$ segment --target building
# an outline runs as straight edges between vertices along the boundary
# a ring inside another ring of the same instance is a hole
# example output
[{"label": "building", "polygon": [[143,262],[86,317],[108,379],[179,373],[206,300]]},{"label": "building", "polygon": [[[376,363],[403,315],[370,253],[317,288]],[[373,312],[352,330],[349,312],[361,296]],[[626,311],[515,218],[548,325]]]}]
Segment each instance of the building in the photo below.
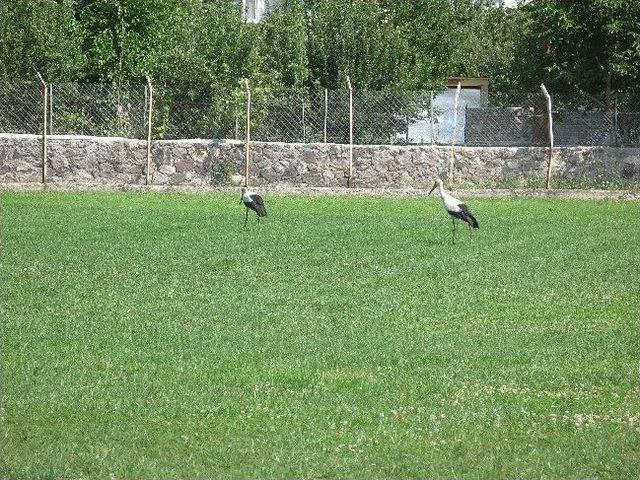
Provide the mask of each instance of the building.
[{"label": "building", "polygon": [[[278,2],[278,0],[236,0],[242,4],[242,8],[243,16],[246,22],[257,23],[261,21],[270,8],[273,8]],[[524,3],[528,3],[529,0],[493,0],[496,7],[515,8]]]},{"label": "building", "polygon": [[260,22],[268,10],[277,4],[279,0],[241,0],[242,6],[243,17],[247,22],[254,23]]},{"label": "building", "polygon": [[527,3],[531,0],[494,0],[495,5],[499,7],[512,8],[516,8],[522,4]]},{"label": "building", "polygon": [[451,142],[453,135],[454,108],[456,91],[459,82],[461,87],[457,110],[455,144],[465,144],[466,118],[466,109],[483,109],[486,105],[488,96],[489,82],[488,78],[460,77],[449,77],[446,82],[446,89],[434,95],[431,108],[422,112],[408,124],[406,133],[399,135],[399,139],[413,144],[430,143],[447,144]]}]

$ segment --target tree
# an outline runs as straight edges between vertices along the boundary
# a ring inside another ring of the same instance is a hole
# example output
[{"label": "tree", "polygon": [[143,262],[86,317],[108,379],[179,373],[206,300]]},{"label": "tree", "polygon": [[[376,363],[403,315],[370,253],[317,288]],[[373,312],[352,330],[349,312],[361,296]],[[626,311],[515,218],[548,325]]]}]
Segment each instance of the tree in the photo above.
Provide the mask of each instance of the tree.
[{"label": "tree", "polygon": [[447,76],[451,75],[452,58],[456,41],[454,9],[452,3],[448,0],[382,0],[380,3],[389,16],[402,41],[396,48],[398,72],[396,86],[401,88],[420,89],[441,89]]},{"label": "tree", "polygon": [[244,77],[250,80],[255,93],[270,88],[274,80],[265,73],[264,59],[257,50],[263,37],[259,26],[242,22],[237,3],[231,2],[204,2],[200,0],[183,1],[183,7],[172,15],[171,25],[167,25],[167,35],[171,40],[167,49],[154,53],[152,75],[157,83],[166,85],[158,104],[159,110],[167,122],[182,126],[185,136],[192,132],[214,136],[229,132],[234,122],[234,115],[243,98],[244,86],[240,83]]},{"label": "tree", "polygon": [[57,81],[71,81],[81,78],[83,69],[86,64],[86,58],[82,50],[83,31],[74,16],[73,3],[69,1],[57,2],[46,0],[37,1],[19,1],[5,2],[0,5],[0,79],[14,79],[35,80],[36,71],[42,72],[45,78]]},{"label": "tree", "polygon": [[491,97],[492,104],[517,104],[522,101],[522,96],[531,92],[523,92],[520,87],[521,81],[518,71],[514,70],[514,66],[520,35],[523,14],[521,9],[500,8],[472,0],[458,0],[455,5],[455,13],[457,29],[455,35],[455,50],[452,56],[451,73],[458,76],[485,77],[490,79]]},{"label": "tree", "polygon": [[350,0],[338,0],[330,2],[317,1],[308,3],[309,13],[309,41],[308,54],[312,80],[318,85],[333,89],[344,89],[346,76],[350,76],[354,87],[362,89],[380,89],[399,83],[403,73],[400,61],[402,53],[407,48],[406,39],[402,37],[400,30],[391,20],[388,12],[376,1],[367,2]]},{"label": "tree", "polygon": [[140,82],[144,75],[153,71],[158,57],[169,48],[172,41],[168,33],[175,17],[180,18],[185,10],[185,2],[174,0],[103,0],[98,2],[91,0],[76,0],[74,4],[75,15],[84,32],[83,48],[88,60],[85,72],[85,81],[114,83],[120,86],[132,82]]},{"label": "tree", "polygon": [[607,108],[611,106],[612,92],[635,89],[640,78],[640,14],[632,2],[621,0],[537,0],[523,7],[526,14],[523,39],[516,68],[522,72],[523,83],[536,84],[543,80],[550,85],[553,91],[573,93],[577,91],[604,97]]},{"label": "tree", "polygon": [[309,65],[307,48],[308,42],[308,37],[306,21],[306,10],[303,0],[283,0],[274,10],[268,13],[263,24],[263,41],[260,46],[260,53],[265,59],[265,68],[278,77],[278,82],[281,86],[291,88],[301,88],[309,81]]}]

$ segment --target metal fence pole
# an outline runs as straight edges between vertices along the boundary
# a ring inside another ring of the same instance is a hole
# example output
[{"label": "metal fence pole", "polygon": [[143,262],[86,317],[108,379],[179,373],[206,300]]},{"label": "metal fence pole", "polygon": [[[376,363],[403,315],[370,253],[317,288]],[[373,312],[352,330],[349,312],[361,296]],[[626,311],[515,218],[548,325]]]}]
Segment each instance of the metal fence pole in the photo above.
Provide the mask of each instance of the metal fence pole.
[{"label": "metal fence pole", "polygon": [[328,106],[328,90],[326,87],[324,90],[324,121],[323,130],[324,136],[323,134],[324,143],[327,143],[327,128]]},{"label": "metal fence pole", "polygon": [[145,180],[147,185],[151,185],[150,169],[151,171],[151,158],[152,136],[152,123],[153,101],[153,86],[150,77],[146,76],[147,87],[148,95],[148,107],[147,144],[147,155],[146,176]]},{"label": "metal fence pole", "polygon": [[458,82],[454,99],[454,109],[453,124],[453,128],[451,136],[451,152],[448,171],[448,180],[449,184],[453,184],[453,172],[455,157],[455,145],[456,139],[457,121],[457,117],[459,97],[461,89],[461,82]]},{"label": "metal fence pole", "polygon": [[144,89],[144,99],[143,120],[143,131],[144,131],[146,124],[147,120],[148,104],[149,97],[148,92],[148,86],[145,82]]},{"label": "metal fence pole", "polygon": [[48,94],[49,90],[47,84],[41,74],[37,71],[37,75],[42,87],[43,101],[43,113],[42,136],[42,151],[41,155],[42,165],[42,183],[46,185],[47,177],[47,135],[48,113]]},{"label": "metal fence pole", "polygon": [[249,173],[250,151],[250,133],[251,101],[251,92],[249,82],[245,77],[245,83],[247,98],[246,111],[247,109],[246,130],[245,160],[245,177],[244,186],[248,188],[249,182]]},{"label": "metal fence pole", "polygon": [[618,124],[619,126],[618,109],[618,97],[617,92],[614,97],[614,107],[613,130],[613,146],[617,146],[616,147],[620,146],[619,143]]},{"label": "metal fence pole", "polygon": [[349,75],[347,77],[347,85],[349,92],[349,167],[347,181],[347,187],[350,188],[352,187],[353,168],[353,91]]},{"label": "metal fence pole", "polygon": [[430,114],[429,112],[430,120],[430,141],[431,145],[435,145],[434,130],[434,94],[432,90],[430,93]]},{"label": "metal fence pole", "polygon": [[548,121],[548,136],[549,141],[548,156],[548,162],[545,183],[545,188],[549,190],[550,186],[551,172],[554,147],[553,121],[552,114],[552,104],[551,97],[544,84],[541,84],[541,89],[547,101]]},{"label": "metal fence pole", "polygon": [[49,82],[49,132],[48,130],[49,135],[53,135],[53,84]]}]

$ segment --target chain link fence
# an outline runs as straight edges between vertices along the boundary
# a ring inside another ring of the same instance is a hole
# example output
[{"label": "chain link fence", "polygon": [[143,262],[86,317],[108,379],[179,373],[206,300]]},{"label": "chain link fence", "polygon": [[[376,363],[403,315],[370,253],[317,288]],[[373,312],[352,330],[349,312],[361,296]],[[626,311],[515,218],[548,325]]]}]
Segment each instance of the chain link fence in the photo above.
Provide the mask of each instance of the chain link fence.
[{"label": "chain link fence", "polygon": [[134,86],[124,89],[111,88],[103,84],[59,83],[61,84],[50,84],[50,134],[105,136],[113,136],[135,138],[145,138],[146,113],[148,102],[148,96],[145,85]]},{"label": "chain link fence", "polygon": [[42,94],[40,86],[37,82],[14,82],[12,83],[0,83],[0,132],[9,133],[38,133],[42,128]]},{"label": "chain link fence", "polygon": [[[347,90],[292,90],[276,92],[252,92],[251,113],[251,138],[256,141],[349,143],[349,104],[353,105],[354,144],[439,145],[492,146],[542,146],[548,144],[547,106],[545,98],[538,92],[507,102],[487,96],[479,89],[460,90],[457,112],[454,108],[455,88],[437,92],[421,91],[378,91],[354,90],[352,100]],[[146,138],[150,94],[146,85],[132,85],[121,88],[100,84],[50,83],[48,130],[50,134],[65,134]],[[154,89],[152,125],[152,139],[209,138],[245,140],[247,119],[246,91],[232,88],[214,95],[204,92],[181,91],[168,85],[155,85]],[[640,146],[640,111],[636,98],[621,96],[608,103],[600,99],[584,95],[555,95],[552,91],[555,144],[559,146]],[[43,91],[37,82],[0,83],[0,133],[36,133],[42,132]]]}]

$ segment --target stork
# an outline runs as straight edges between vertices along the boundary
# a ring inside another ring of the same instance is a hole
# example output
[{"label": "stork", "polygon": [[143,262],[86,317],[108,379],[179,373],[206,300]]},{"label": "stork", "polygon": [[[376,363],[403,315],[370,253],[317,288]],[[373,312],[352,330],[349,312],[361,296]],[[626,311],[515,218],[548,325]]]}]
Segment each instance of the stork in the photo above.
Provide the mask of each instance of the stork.
[{"label": "stork", "polygon": [[249,191],[245,186],[241,190],[241,196],[240,203],[244,203],[246,209],[246,213],[244,226],[246,227],[248,220],[249,213],[249,209],[256,211],[258,224],[260,224],[261,217],[266,217],[267,215],[266,209],[263,200],[261,196],[254,192]]},{"label": "stork", "polygon": [[453,225],[453,242],[455,245],[456,219],[462,220],[468,224],[469,228],[470,240],[471,238],[471,228],[479,229],[478,223],[466,204],[451,195],[444,190],[442,179],[436,178],[434,185],[430,191],[429,196],[437,187],[445,209],[451,217]]}]

